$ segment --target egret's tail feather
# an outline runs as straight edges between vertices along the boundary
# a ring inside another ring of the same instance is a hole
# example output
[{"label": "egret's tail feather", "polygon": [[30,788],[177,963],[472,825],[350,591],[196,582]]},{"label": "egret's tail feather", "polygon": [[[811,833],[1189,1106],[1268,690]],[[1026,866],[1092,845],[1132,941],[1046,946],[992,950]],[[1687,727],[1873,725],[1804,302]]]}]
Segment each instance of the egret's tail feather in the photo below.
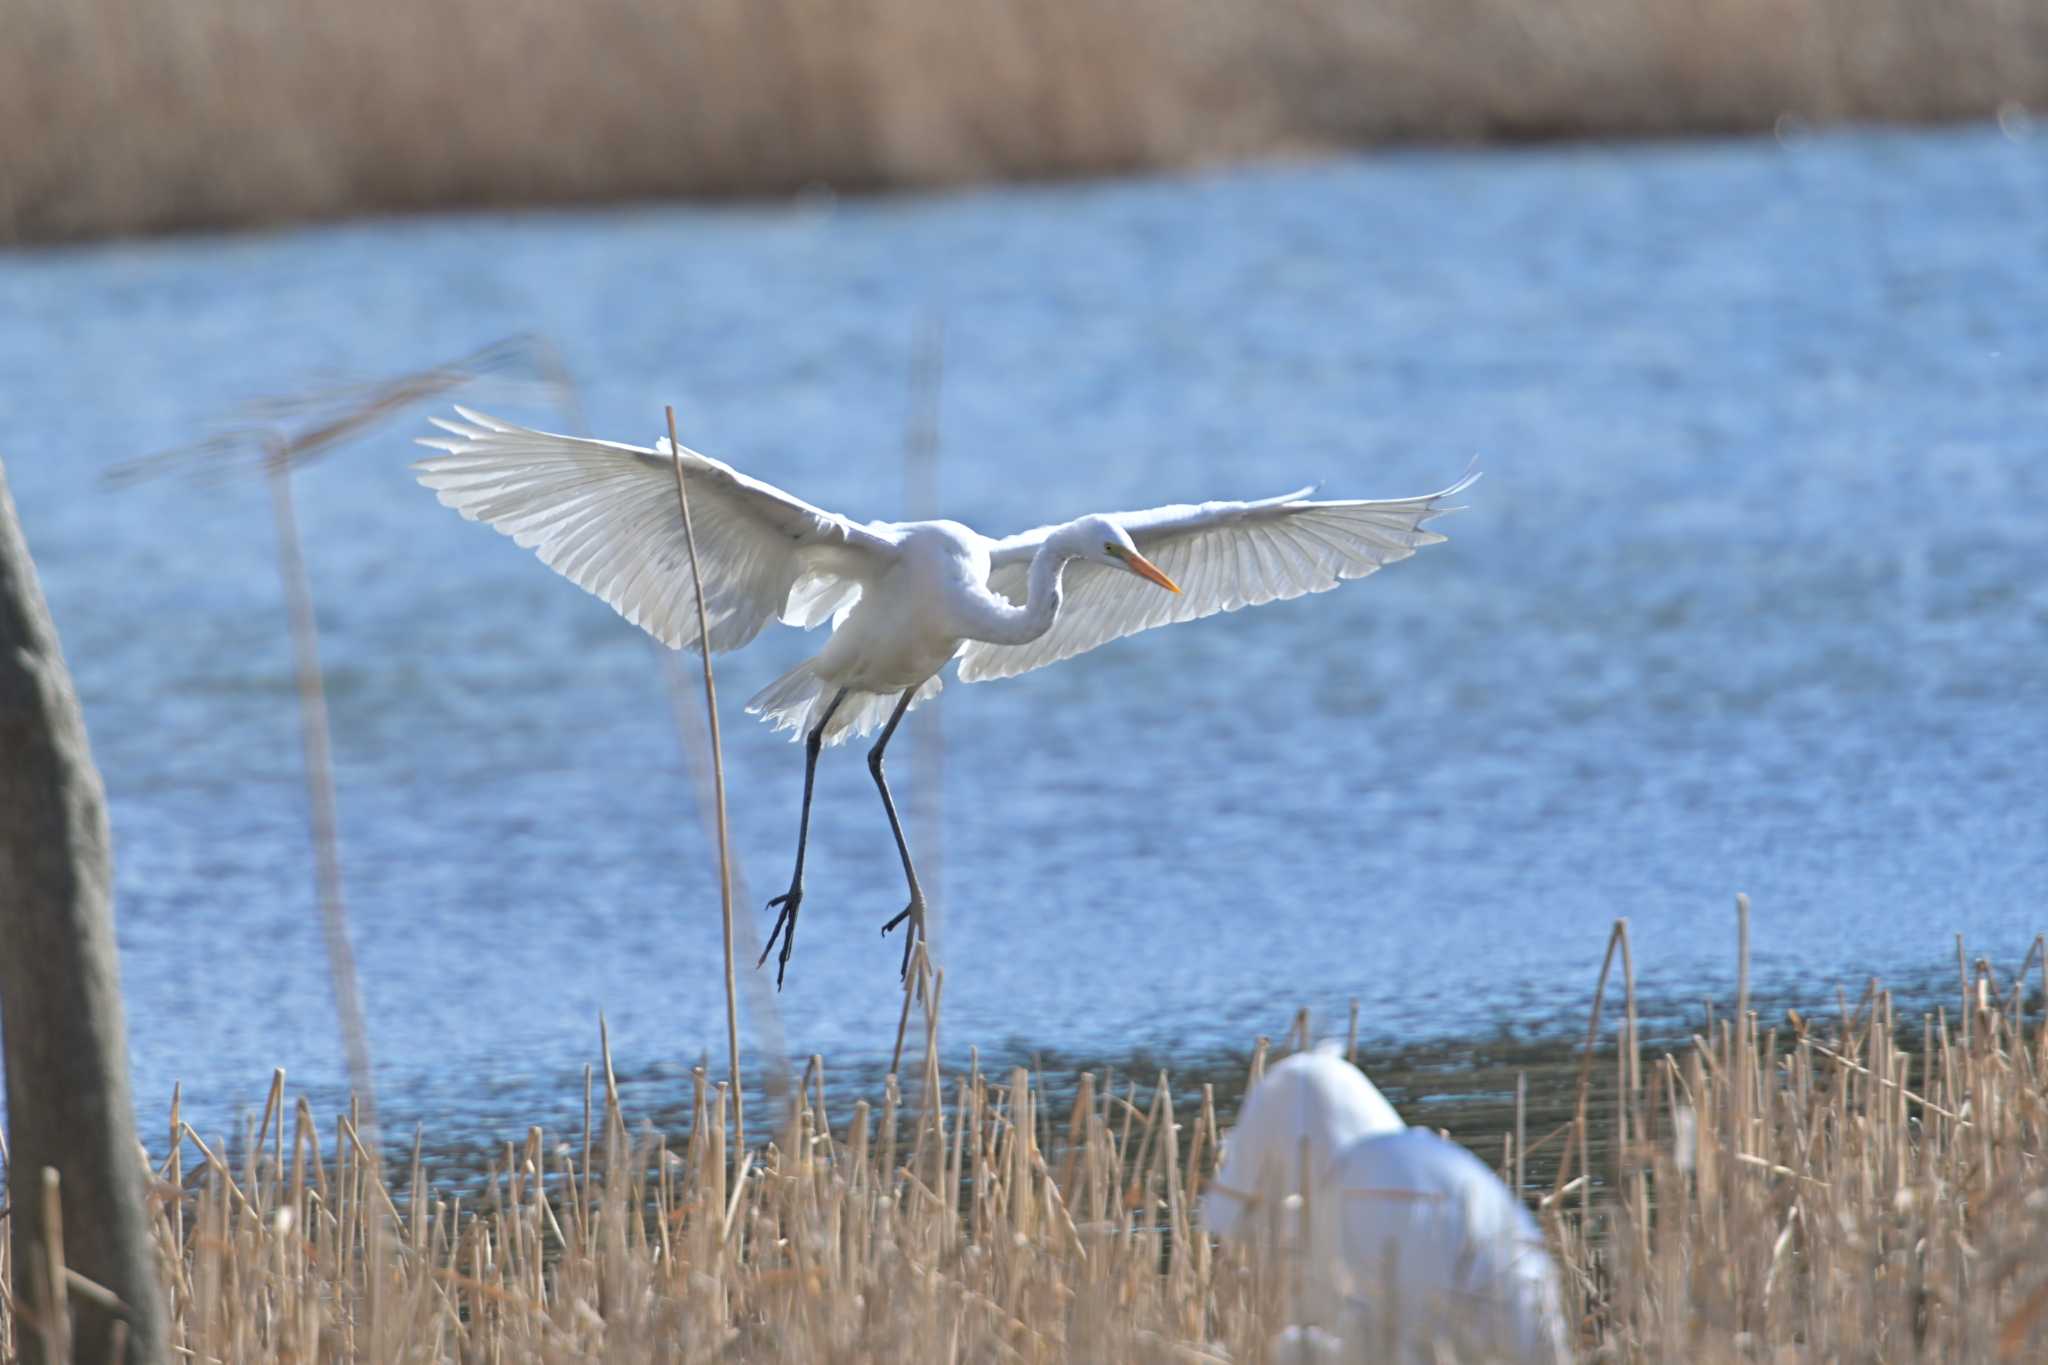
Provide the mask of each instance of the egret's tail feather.
[{"label": "egret's tail feather", "polygon": [[[778,731],[789,730],[793,741],[807,734],[838,688],[815,674],[815,660],[806,660],[748,700],[745,711],[760,716]],[[885,723],[902,693],[851,692],[833,714],[823,739],[826,745],[836,745],[851,737],[866,736]],[[941,692],[942,680],[935,675],[919,687],[911,704],[913,710]]]}]

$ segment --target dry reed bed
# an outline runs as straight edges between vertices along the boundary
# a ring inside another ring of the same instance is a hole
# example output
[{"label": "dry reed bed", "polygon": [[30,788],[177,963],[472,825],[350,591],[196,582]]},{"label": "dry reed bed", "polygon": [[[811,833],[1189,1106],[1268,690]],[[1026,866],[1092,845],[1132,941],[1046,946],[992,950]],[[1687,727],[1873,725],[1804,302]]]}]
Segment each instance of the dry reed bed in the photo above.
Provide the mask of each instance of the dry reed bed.
[{"label": "dry reed bed", "polygon": [[671,195],[781,194],[818,182],[853,189],[1099,173],[1386,140],[1614,136],[1767,128],[1778,118],[1920,120],[1987,117],[2003,103],[2048,105],[2048,8],[2030,0],[1724,0],[1644,4],[1639,0],[1272,0],[1112,0],[1081,7],[998,0],[460,0],[301,6],[244,0],[0,0],[0,242],[73,238],[465,204],[547,203]]},{"label": "dry reed bed", "polygon": [[[923,1015],[923,1062],[832,1126],[824,1071],[814,1061],[762,1147],[729,1152],[726,1086],[696,1073],[692,1124],[673,1150],[661,1134],[632,1135],[605,1067],[604,1100],[576,1146],[536,1130],[505,1148],[481,1197],[435,1195],[417,1165],[395,1182],[345,1117],[325,1137],[305,1101],[289,1104],[280,1076],[243,1152],[212,1150],[172,1114],[173,1146],[150,1195],[182,1361],[693,1361],[697,1360],[1258,1361],[1286,1313],[1292,1267],[1209,1242],[1196,1220],[1197,1198],[1217,1159],[1214,1098],[1082,1077],[1071,1104],[1050,1110],[1041,1077],[941,1071],[935,989]],[[1678,1055],[1644,1056],[1625,1017],[1599,1056],[1615,1086],[1584,1118],[1530,1145],[1602,1153],[1592,1181],[1569,1160],[1535,1201],[1566,1271],[1567,1294],[1589,1358],[1635,1361],[2039,1360],[2048,1347],[2048,1184],[2041,1165],[2048,1092],[2042,1019],[1981,966],[1963,1011],[1901,1021],[1882,991],[1830,1022],[1725,1017]],[[4,1304],[8,1333],[54,1320],[49,1295],[26,1313]]]},{"label": "dry reed bed", "polygon": [[1753,1014],[1719,1020],[1684,1053],[1645,1060],[1627,1048],[1617,1054],[1612,1163],[1605,1189],[1549,1223],[1594,1336],[1624,1360],[2005,1361],[2048,1357],[2048,1172],[2042,1163],[2048,1117],[2048,1022],[2026,1010],[2025,970],[2004,988],[1981,960],[1960,1009],[1900,1019],[1891,996],[1875,987],[1830,1025],[1795,1016],[1767,1029]]}]

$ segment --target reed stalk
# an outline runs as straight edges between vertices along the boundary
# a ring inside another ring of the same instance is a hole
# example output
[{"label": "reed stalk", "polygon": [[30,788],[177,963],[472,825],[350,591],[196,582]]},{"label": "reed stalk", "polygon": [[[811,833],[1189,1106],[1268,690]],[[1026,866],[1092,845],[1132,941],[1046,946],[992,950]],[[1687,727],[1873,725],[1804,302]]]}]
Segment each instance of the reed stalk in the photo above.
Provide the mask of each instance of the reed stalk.
[{"label": "reed stalk", "polygon": [[719,862],[724,981],[729,1059],[729,1078],[736,1152],[746,1152],[746,1134],[738,1023],[738,995],[734,943],[734,895],[731,850],[725,790],[725,771],[705,599],[686,483],[682,473],[682,449],[677,437],[673,406],[665,408],[672,465],[691,574],[698,629],[698,651],[701,660],[708,731],[710,737],[713,796]]},{"label": "reed stalk", "polygon": [[351,1090],[365,1106],[366,1127],[375,1132],[374,1086],[361,993],[348,928],[339,850],[338,809],[332,763],[331,736],[311,589],[302,554],[291,488],[291,451],[282,441],[272,440],[266,466],[276,538],[278,567],[287,609],[305,764],[316,894]]}]

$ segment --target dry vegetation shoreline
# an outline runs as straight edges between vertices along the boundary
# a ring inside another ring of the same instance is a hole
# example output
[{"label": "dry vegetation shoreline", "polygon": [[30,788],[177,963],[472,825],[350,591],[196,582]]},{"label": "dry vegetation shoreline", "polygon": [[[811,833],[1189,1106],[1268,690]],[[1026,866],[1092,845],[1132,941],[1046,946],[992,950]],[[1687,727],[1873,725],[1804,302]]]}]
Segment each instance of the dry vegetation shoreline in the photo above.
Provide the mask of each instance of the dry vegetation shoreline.
[{"label": "dry vegetation shoreline", "polygon": [[1651,136],[1769,128],[1782,115],[1813,122],[1987,118],[2002,105],[2048,106],[2048,8],[2028,0],[1557,0],[1272,0],[1113,0],[1077,7],[1004,0],[593,0],[573,6],[526,0],[295,6],[264,0],[5,0],[0,26],[0,243],[62,240],[455,206],[584,202],[665,196],[782,195],[815,183],[850,191],[1129,171],[1392,141]]},{"label": "dry vegetation shoreline", "polygon": [[[727,1087],[698,1068],[690,1083],[690,1124],[674,1145],[624,1112],[606,1056],[599,1104],[580,1134],[531,1133],[503,1149],[480,1192],[438,1193],[414,1162],[382,1164],[348,1116],[326,1125],[278,1084],[241,1152],[210,1147],[172,1112],[170,1154],[151,1171],[149,1201],[179,1359],[243,1362],[841,1360],[1256,1361],[1287,1316],[1293,1268],[1210,1240],[1197,1221],[1198,1195],[1218,1164],[1219,1113],[1212,1090],[1178,1097],[1165,1078],[1106,1083],[1092,1072],[1054,1103],[1039,1076],[942,1067],[936,989],[919,1009],[903,1071],[846,1110],[814,1064],[744,1151],[732,1147]],[[1588,1062],[1608,1074],[1562,1126],[1531,1125],[1526,1156],[1550,1161],[1524,1188],[1564,1269],[1569,1314],[1588,1358],[1631,1361],[2023,1360],[2048,1350],[2048,1019],[2025,976],[2003,979],[1980,964],[1962,1006],[1904,1020],[1881,990],[1831,1022],[1725,1015],[1679,1050],[1645,1050],[1626,997],[1595,1001]],[[13,1344],[63,1315],[48,1294],[41,1304],[0,1303],[0,1336]],[[1488,1155],[1513,1180],[1518,1154],[1495,1143]]]}]

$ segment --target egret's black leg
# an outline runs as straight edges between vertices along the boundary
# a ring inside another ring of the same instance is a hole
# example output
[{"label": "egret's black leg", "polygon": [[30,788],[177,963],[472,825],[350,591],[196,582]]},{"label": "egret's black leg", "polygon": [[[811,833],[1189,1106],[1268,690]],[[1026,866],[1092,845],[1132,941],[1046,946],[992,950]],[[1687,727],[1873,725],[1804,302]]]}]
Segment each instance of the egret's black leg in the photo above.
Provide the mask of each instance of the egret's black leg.
[{"label": "egret's black leg", "polygon": [[869,755],[869,766],[880,793],[901,859],[911,899],[905,909],[882,926],[885,935],[908,919],[911,923],[906,937],[900,976],[906,979],[913,949],[925,936],[925,901],[884,772],[884,751],[911,704],[917,689],[913,688],[904,692]]},{"label": "egret's black leg", "polygon": [[795,866],[789,891],[767,902],[769,908],[779,907],[779,913],[756,968],[764,964],[775,947],[778,935],[783,943],[778,961],[777,987],[781,989],[792,950],[797,917],[803,894],[804,867],[815,774],[826,727],[847,695],[847,689],[841,689],[833,698],[816,724],[806,735],[806,760],[801,817]]}]

